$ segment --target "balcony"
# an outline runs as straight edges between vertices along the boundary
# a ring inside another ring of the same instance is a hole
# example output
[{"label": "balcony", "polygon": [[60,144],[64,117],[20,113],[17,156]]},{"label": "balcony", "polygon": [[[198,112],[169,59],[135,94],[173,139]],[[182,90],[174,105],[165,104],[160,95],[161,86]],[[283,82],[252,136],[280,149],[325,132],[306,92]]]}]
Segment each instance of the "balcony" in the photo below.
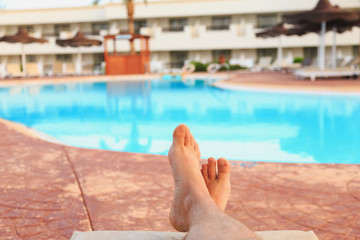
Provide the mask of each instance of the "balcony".
[{"label": "balcony", "polygon": [[172,27],[162,28],[162,31],[165,32],[183,32],[184,30],[184,26],[179,26],[175,27]]},{"label": "balcony", "polygon": [[206,30],[207,29],[209,31],[223,31],[230,30],[230,25],[215,25],[211,26],[207,26]]}]

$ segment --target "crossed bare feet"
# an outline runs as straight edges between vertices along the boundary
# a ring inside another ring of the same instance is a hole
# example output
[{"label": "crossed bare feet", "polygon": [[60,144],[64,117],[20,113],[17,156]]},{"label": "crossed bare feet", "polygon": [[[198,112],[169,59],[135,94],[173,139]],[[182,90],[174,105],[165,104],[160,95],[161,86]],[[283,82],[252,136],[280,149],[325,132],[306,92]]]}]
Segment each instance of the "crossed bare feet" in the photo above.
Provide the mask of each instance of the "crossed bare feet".
[{"label": "crossed bare feet", "polygon": [[221,158],[217,160],[213,158],[209,158],[208,163],[202,164],[201,172],[209,192],[216,205],[224,211],[226,207],[230,194],[231,189],[230,180],[230,164],[225,158]]},{"label": "crossed bare feet", "polygon": [[175,130],[173,134],[173,142],[168,154],[175,184],[175,188],[174,197],[170,213],[169,219],[172,226],[179,231],[184,232],[189,232],[186,239],[258,239],[255,234],[242,224],[224,213],[224,211],[230,192],[230,184],[229,180],[230,172],[230,164],[224,159],[217,160],[218,170],[218,174],[216,174],[216,163],[215,159],[210,158],[207,164],[203,165],[200,172],[200,154],[199,147],[192,135],[189,129],[186,125],[179,125]]}]

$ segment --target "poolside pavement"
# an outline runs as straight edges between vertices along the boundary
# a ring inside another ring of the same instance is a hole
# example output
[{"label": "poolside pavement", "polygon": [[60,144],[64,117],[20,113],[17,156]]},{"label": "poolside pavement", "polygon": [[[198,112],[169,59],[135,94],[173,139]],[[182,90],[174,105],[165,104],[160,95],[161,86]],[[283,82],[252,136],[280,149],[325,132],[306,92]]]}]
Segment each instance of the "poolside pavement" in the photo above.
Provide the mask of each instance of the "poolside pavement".
[{"label": "poolside pavement", "polygon": [[356,95],[360,97],[360,79],[346,78],[339,78],[319,79],[315,81],[311,81],[308,79],[297,79],[294,74],[290,73],[268,72],[257,72],[257,73],[246,71],[238,71],[236,72],[232,72],[229,79],[219,82],[216,86],[228,89],[264,91],[294,93],[328,94]]},{"label": "poolside pavement", "polygon": [[[0,120],[0,239],[69,239],[74,230],[82,231],[101,230],[135,230],[174,231],[168,223],[168,216],[174,187],[167,156],[161,156],[76,148],[49,142],[36,138],[16,125]],[[360,165],[323,164],[291,164],[256,162],[232,162],[232,192],[226,212],[256,231],[275,230],[313,230],[321,240],[360,239]]]},{"label": "poolside pavement", "polygon": [[[170,208],[173,186],[170,168],[166,156],[161,156],[83,149],[61,145],[40,139],[38,134],[4,121],[0,121],[0,239],[69,239],[74,230],[82,231],[101,230],[137,230],[174,231],[169,224],[167,218]],[[232,192],[226,212],[256,231],[275,230],[313,230],[320,239],[354,240],[360,239],[360,165],[320,164],[294,164],[251,162],[232,162]],[[293,75],[280,73],[253,73],[243,71],[231,73],[231,79],[219,82],[219,87],[244,90],[303,92],[321,94],[335,94],[360,95],[360,80],[344,79],[319,80],[314,82],[296,79]],[[83,81],[105,81],[158,79],[158,74],[120,77],[92,76],[66,78],[0,80],[0,86],[9,86],[23,84],[63,83]],[[226,74],[216,74],[221,78],[226,78]],[[196,77],[205,75],[192,75]]]}]

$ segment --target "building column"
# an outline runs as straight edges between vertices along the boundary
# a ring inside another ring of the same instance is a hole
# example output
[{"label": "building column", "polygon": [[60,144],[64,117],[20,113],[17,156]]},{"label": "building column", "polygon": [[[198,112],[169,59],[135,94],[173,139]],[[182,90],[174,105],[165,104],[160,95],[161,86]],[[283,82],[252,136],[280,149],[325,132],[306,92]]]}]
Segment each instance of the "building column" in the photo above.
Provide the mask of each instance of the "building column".
[{"label": "building column", "polygon": [[45,75],[44,74],[44,56],[42,55],[38,55],[37,58],[37,64],[40,75],[41,76]]},{"label": "building column", "polygon": [[81,73],[82,75],[82,58],[81,47],[78,47],[77,59],[76,66],[76,73],[80,75]]},{"label": "building column", "polygon": [[42,26],[40,25],[35,25],[34,28],[34,36],[38,38],[41,38],[42,36]]},{"label": "building column", "polygon": [[118,34],[120,30],[118,26],[117,22],[112,22],[109,29],[109,34]]},{"label": "building column", "polygon": [[5,77],[7,73],[6,71],[7,57],[5,56],[1,56],[0,59],[0,77],[3,78]]}]

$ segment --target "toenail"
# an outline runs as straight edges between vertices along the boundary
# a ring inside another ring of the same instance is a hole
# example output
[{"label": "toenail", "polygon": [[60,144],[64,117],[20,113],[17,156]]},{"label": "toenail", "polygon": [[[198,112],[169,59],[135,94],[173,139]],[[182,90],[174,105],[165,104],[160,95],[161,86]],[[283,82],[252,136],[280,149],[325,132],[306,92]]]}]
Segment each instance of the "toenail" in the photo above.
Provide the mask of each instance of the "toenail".
[{"label": "toenail", "polygon": [[219,159],[218,161],[218,165],[221,166],[225,166],[226,164],[225,160],[223,159]]}]

